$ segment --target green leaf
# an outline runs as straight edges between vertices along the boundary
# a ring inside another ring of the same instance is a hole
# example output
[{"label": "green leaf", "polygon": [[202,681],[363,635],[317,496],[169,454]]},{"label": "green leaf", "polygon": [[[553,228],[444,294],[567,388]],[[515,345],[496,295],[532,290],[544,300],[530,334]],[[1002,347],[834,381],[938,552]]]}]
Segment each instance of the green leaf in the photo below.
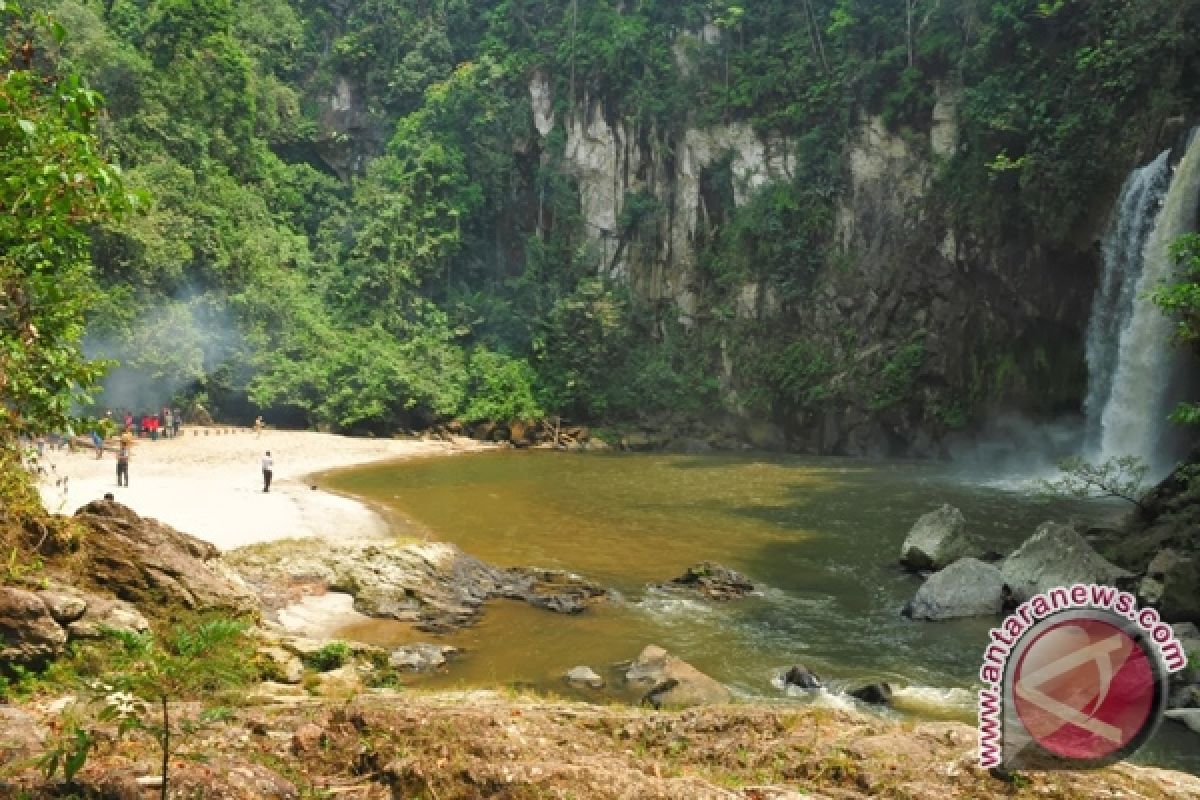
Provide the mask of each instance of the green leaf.
[{"label": "green leaf", "polygon": [[19,119],[18,124],[28,137],[35,135],[38,126],[32,121],[25,119]]}]

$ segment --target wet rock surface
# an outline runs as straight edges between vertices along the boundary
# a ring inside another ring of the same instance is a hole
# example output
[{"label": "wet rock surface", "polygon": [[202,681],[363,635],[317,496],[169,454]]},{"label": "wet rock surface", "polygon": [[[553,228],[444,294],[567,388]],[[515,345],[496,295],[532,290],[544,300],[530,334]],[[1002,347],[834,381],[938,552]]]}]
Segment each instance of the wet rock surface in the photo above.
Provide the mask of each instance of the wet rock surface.
[{"label": "wet rock surface", "polygon": [[849,695],[867,704],[883,706],[890,705],[893,694],[893,688],[887,682],[880,682],[865,685],[848,691]]},{"label": "wet rock surface", "polygon": [[575,686],[582,686],[597,689],[605,687],[605,682],[603,678],[591,668],[586,666],[576,666],[564,674],[563,678],[566,683]]},{"label": "wet rock surface", "polygon": [[715,562],[705,561],[690,567],[681,575],[666,583],[656,585],[654,588],[665,590],[689,590],[696,591],[707,599],[721,602],[741,598],[758,592],[759,588],[746,576]]},{"label": "wet rock surface", "polygon": [[315,539],[289,543],[288,548],[246,549],[232,553],[227,559],[258,592],[267,613],[276,612],[301,596],[333,590],[353,595],[355,610],[367,616],[406,621],[427,632],[445,632],[476,622],[486,601],[495,598],[516,599],[555,613],[575,614],[604,599],[607,590],[571,573],[529,568],[500,569],[464,553],[454,545],[442,543],[398,544],[377,542],[337,545]]},{"label": "wet rock surface", "polygon": [[449,658],[457,654],[459,650],[452,646],[427,643],[417,643],[393,649],[388,658],[388,665],[399,671],[406,672],[423,673],[434,672],[446,666]]},{"label": "wet rock surface", "polygon": [[725,703],[731,701],[731,694],[723,685],[686,662],[672,655],[658,645],[647,645],[625,671],[625,678],[630,686],[645,688],[642,703],[656,707],[681,707]]},{"label": "wet rock surface", "polygon": [[796,664],[789,668],[781,677],[782,682],[785,686],[794,686],[801,689],[818,689],[822,687],[822,683],[817,675],[801,664]]}]

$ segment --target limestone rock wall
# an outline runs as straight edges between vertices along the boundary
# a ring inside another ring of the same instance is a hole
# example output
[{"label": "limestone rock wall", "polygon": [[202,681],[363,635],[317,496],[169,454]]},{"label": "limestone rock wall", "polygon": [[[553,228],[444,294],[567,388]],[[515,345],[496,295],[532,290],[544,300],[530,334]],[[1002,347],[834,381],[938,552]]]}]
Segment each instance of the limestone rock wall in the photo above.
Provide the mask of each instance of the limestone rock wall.
[{"label": "limestone rock wall", "polygon": [[[1031,242],[983,246],[947,222],[946,203],[935,191],[937,168],[958,150],[957,88],[940,86],[928,132],[890,132],[880,118],[865,116],[844,145],[844,188],[834,224],[836,250],[807,302],[786,308],[771,285],[746,284],[734,294],[735,313],[742,319],[774,320],[819,345],[838,366],[836,403],[789,419],[775,420],[792,448],[810,452],[889,455],[938,455],[970,413],[978,420],[1003,409],[1043,418],[1071,412],[1078,404],[1083,376],[1082,337],[1094,284],[1095,256],[1091,251],[1045,252]],[[566,133],[565,162],[578,185],[587,236],[606,275],[627,281],[639,298],[673,309],[684,326],[696,325],[700,292],[695,268],[697,233],[710,215],[702,187],[705,170],[727,158],[736,206],[742,206],[762,185],[794,178],[794,143],[781,136],[762,135],[743,122],[688,128],[674,135],[636,130],[625,120],[608,118],[603,104],[584,98],[557,120],[550,79],[536,74],[530,86],[536,132],[545,139],[561,124]],[[882,410],[871,382],[901,349],[916,341],[924,351],[911,396]],[[651,194],[661,210],[653,245],[620,246],[622,209],[630,196]],[[738,408],[734,363],[722,352],[720,377],[731,407]]]}]

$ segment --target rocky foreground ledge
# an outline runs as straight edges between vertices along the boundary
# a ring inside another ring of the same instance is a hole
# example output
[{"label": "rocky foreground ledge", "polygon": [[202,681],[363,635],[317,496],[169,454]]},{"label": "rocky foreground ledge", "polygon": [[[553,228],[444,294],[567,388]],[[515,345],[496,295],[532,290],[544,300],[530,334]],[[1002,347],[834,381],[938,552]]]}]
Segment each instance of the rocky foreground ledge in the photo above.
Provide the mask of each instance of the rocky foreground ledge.
[{"label": "rocky foreground ledge", "polygon": [[[172,796],[252,800],[290,800],[303,797],[345,797],[369,800],[404,798],[532,798],[784,800],[872,797],[911,798],[1175,798],[1200,796],[1200,778],[1125,764],[1094,772],[1030,773],[1005,782],[976,766],[974,730],[960,723],[898,723],[829,709],[717,706],[672,713],[551,701],[486,692],[423,694],[371,689],[346,701],[317,700],[296,687],[278,687],[257,697],[260,704],[236,709],[228,719],[191,742],[173,767]],[[155,774],[151,743],[132,738],[91,758],[76,780],[81,796],[133,800],[144,796],[138,780]],[[16,760],[23,736],[32,752],[47,722],[35,710],[9,713],[0,742]],[[0,796],[13,796],[37,780],[27,773],[0,780]]]},{"label": "rocky foreground ledge", "polygon": [[[308,679],[302,665],[294,683],[260,683],[205,703],[222,707],[219,719],[180,742],[172,763],[171,797],[246,800],[341,797],[371,800],[422,798],[741,798],[748,800],[857,797],[958,798],[1200,797],[1200,777],[1122,764],[1099,772],[1030,774],[1002,780],[977,767],[974,729],[961,723],[890,721],[860,713],[810,707],[724,704],[725,695],[705,706],[679,711],[560,702],[553,699],[482,692],[432,694],[365,687],[357,663]],[[574,576],[536,570],[499,570],[442,544],[304,543],[243,552],[233,559],[241,575],[233,574],[215,549],[113,503],[93,503],[78,513],[79,538],[59,545],[41,535],[48,567],[36,585],[0,588],[10,605],[0,612],[6,659],[30,664],[55,658],[71,639],[88,639],[98,625],[138,630],[172,609],[225,612],[264,618],[309,592],[342,589],[362,610],[430,626],[469,624],[489,596],[517,597],[552,610],[573,612],[598,599],[599,590]],[[61,735],[73,697],[42,697],[17,705],[0,705],[0,797],[61,797],[63,786],[48,787],[35,763]],[[70,789],[76,797],[139,800],[153,795],[160,764],[156,742],[141,732],[118,737],[113,723],[99,722],[90,734],[98,744]],[[651,686],[649,694],[666,706],[685,675],[672,671],[666,654],[648,647],[631,670]],[[175,715],[195,716],[200,707],[179,703]]]}]

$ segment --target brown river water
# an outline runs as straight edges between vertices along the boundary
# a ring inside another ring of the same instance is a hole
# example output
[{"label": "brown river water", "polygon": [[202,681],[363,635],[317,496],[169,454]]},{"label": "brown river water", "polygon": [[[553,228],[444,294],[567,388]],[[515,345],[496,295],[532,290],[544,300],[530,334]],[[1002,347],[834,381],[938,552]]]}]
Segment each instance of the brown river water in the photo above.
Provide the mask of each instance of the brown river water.
[{"label": "brown river water", "polygon": [[[491,564],[567,569],[616,591],[617,600],[576,616],[557,615],[511,601],[492,602],[478,625],[442,638],[386,622],[343,632],[345,637],[385,645],[420,640],[451,644],[464,650],[446,673],[419,680],[427,688],[521,686],[573,697],[605,697],[569,689],[560,676],[581,663],[610,678],[613,664],[634,658],[645,644],[657,643],[749,698],[811,703],[812,697],[786,697],[773,680],[790,665],[801,661],[832,687],[817,702],[848,704],[839,690],[880,679],[908,688],[898,693],[897,706],[911,713],[973,721],[978,670],[991,618],[931,623],[906,620],[899,613],[921,582],[896,566],[904,536],[918,516],[947,502],[961,509],[970,527],[1000,553],[1013,549],[1047,519],[1111,517],[1112,504],[1050,498],[969,480],[946,465],[764,455],[573,454],[538,451],[487,453],[369,467],[327,476],[330,487],[362,497],[390,511],[399,535],[449,541]],[[744,573],[766,588],[762,596],[720,605],[650,588],[702,560],[713,560]],[[1138,759],[1200,773],[1200,740],[1169,721]]]}]

